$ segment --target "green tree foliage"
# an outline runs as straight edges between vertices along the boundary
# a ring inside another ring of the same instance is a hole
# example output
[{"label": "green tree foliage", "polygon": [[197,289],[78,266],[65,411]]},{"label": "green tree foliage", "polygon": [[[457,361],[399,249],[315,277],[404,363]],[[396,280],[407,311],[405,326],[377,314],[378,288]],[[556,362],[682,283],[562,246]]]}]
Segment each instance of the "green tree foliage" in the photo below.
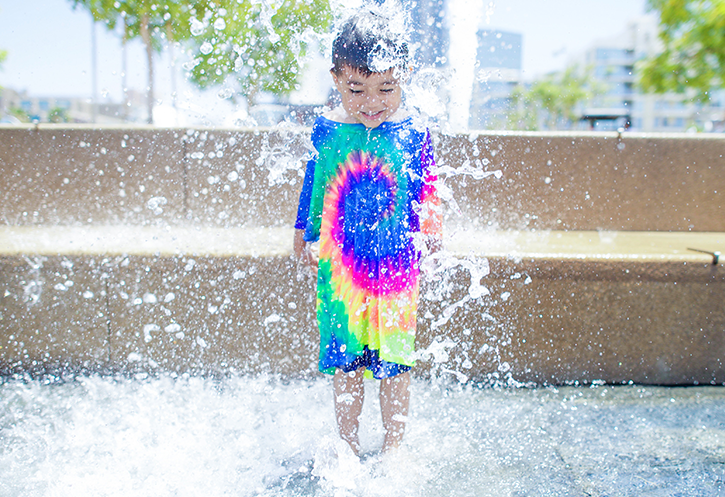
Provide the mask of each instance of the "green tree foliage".
[{"label": "green tree foliage", "polygon": [[639,85],[646,91],[683,93],[688,89],[695,90],[697,100],[708,101],[711,90],[725,87],[725,0],[648,0],[649,7],[658,13],[660,18],[660,30],[659,37],[663,45],[662,52],[643,61],[637,70],[640,75]]},{"label": "green tree foliage", "polygon": [[72,0],[75,6],[81,6],[90,11],[96,21],[104,22],[109,30],[115,30],[119,24],[122,28],[124,41],[139,37],[146,47],[149,71],[149,115],[153,99],[153,52],[162,50],[164,42],[191,40],[191,48],[194,58],[190,68],[190,79],[202,89],[223,84],[231,76],[239,82],[239,89],[251,103],[260,90],[282,95],[287,94],[296,87],[300,70],[299,60],[305,53],[314,34],[327,30],[332,19],[328,0],[274,0],[266,1],[244,0]]},{"label": "green tree foliage", "polygon": [[135,38],[140,38],[145,46],[147,56],[148,78],[148,108],[149,122],[152,122],[152,114],[154,98],[154,83],[153,54],[160,51],[163,47],[164,39],[170,42],[183,40],[189,37],[189,20],[194,7],[194,2],[179,0],[73,0],[74,6],[81,6],[90,12],[94,20],[105,23],[108,30],[115,30],[119,24],[122,28],[123,43]]},{"label": "green tree foliage", "polygon": [[[3,64],[7,57],[8,53],[6,50],[0,49],[0,70],[4,69],[3,68]],[[2,89],[2,86],[0,86],[0,89]]]},{"label": "green tree foliage", "polygon": [[30,115],[26,111],[21,108],[17,107],[12,107],[8,110],[8,114],[15,117],[23,123],[29,123],[31,120]]},{"label": "green tree foliage", "polygon": [[192,62],[190,72],[191,80],[202,88],[222,85],[231,77],[239,83],[239,89],[249,102],[253,103],[258,93],[264,91],[284,96],[296,88],[300,71],[300,60],[309,48],[309,40],[316,38],[315,33],[326,32],[332,17],[327,0],[281,0],[266,2],[227,0],[218,0],[214,2],[198,2],[194,10],[196,15],[191,21],[190,29],[195,57]]},{"label": "green tree foliage", "polygon": [[509,115],[507,127],[511,129],[527,130],[531,131],[538,130],[570,129],[578,120],[581,106],[596,95],[602,92],[602,87],[591,78],[591,70],[581,70],[579,66],[573,65],[560,72],[548,74],[542,79],[535,82],[528,88],[520,85],[515,88],[512,94],[512,110]]},{"label": "green tree foliage", "polygon": [[[6,50],[4,50],[0,49],[0,71],[4,70],[3,69],[3,64],[7,57],[8,53]],[[2,90],[2,85],[0,85],[0,90]]]}]

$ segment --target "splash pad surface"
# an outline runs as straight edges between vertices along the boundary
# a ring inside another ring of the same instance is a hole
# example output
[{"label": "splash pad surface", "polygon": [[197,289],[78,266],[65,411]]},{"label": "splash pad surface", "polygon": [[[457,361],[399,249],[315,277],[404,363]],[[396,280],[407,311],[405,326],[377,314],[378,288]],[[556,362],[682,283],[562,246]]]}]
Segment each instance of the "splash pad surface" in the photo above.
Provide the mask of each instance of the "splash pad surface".
[{"label": "splash pad surface", "polygon": [[63,382],[6,378],[0,388],[0,494],[8,496],[43,495],[262,495],[270,496],[385,495],[555,495],[560,496],[601,495],[722,495],[725,490],[725,390],[721,387],[678,388],[600,385],[556,388],[495,388],[456,384],[438,379],[414,381],[410,419],[404,446],[398,453],[383,457],[376,453],[382,441],[375,383],[367,383],[360,438],[367,457],[361,462],[345,451],[336,436],[330,379],[285,380],[261,375],[215,379],[183,376],[123,377],[80,376]]}]

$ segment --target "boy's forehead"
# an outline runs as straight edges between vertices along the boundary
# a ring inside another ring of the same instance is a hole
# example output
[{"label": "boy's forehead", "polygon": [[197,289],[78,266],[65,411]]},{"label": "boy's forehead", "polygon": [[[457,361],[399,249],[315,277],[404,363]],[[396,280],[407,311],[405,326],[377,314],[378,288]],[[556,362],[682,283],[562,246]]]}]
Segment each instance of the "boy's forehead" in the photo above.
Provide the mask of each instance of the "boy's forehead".
[{"label": "boy's forehead", "polygon": [[376,84],[389,84],[393,85],[399,83],[399,78],[395,77],[393,68],[381,73],[364,74],[358,70],[349,66],[344,66],[342,73],[343,79],[349,84],[353,85]]}]

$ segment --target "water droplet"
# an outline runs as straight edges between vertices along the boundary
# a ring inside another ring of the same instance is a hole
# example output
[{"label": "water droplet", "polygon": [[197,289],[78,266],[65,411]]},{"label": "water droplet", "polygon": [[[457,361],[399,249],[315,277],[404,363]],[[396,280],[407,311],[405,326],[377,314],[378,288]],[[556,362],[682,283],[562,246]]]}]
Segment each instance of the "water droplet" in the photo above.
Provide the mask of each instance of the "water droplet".
[{"label": "water droplet", "polygon": [[205,55],[206,55],[210,54],[213,50],[213,46],[212,44],[208,42],[204,42],[201,46],[200,48],[200,52]]},{"label": "water droplet", "polygon": [[163,213],[163,209],[162,206],[166,205],[168,201],[165,197],[154,197],[149,199],[147,203],[147,207],[152,210],[155,215],[159,215]]},{"label": "water droplet", "polygon": [[147,343],[151,341],[152,337],[151,333],[155,331],[160,331],[161,328],[156,324],[151,323],[153,324],[148,324],[144,325],[143,329],[144,337],[144,341]]},{"label": "water droplet", "polygon": [[223,99],[221,100],[227,99],[233,96],[234,92],[235,91],[230,88],[224,88],[219,91],[217,95],[219,99]]},{"label": "water droplet", "polygon": [[279,322],[282,318],[278,314],[274,313],[264,319],[264,324],[265,326],[271,323]]},{"label": "water droplet", "polygon": [[205,24],[194,18],[192,18],[190,23],[191,25],[190,29],[193,36],[198,36],[202,34],[204,32],[205,28]]}]

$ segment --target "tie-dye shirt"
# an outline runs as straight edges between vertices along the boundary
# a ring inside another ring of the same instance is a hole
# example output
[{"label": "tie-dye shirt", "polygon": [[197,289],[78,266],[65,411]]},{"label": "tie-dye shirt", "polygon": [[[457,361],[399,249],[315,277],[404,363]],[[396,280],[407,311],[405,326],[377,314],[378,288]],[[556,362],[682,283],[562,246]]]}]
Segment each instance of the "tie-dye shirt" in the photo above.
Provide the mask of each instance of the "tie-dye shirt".
[{"label": "tie-dye shirt", "polygon": [[350,363],[363,353],[364,347],[377,352],[381,360],[408,366],[413,366],[419,279],[420,244],[428,238],[439,239],[441,230],[440,202],[436,194],[431,168],[435,165],[429,131],[414,128],[412,117],[398,122],[386,122],[371,130],[360,124],[339,123],[320,117],[313,126],[312,141],[317,154],[308,164],[295,228],[305,229],[305,241],[320,241],[317,289],[317,315],[321,340],[319,371],[332,374],[336,367]]}]

